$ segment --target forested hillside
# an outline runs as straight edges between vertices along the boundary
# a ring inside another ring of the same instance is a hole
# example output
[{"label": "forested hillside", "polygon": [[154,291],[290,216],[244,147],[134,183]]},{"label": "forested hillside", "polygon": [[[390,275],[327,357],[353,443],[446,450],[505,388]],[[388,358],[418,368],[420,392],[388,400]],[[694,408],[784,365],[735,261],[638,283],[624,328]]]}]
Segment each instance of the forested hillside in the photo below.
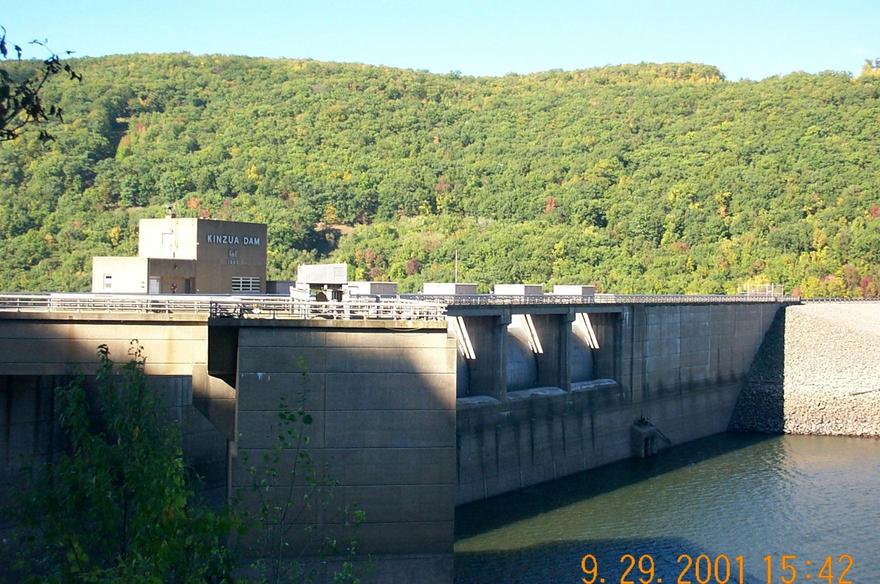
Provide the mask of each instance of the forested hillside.
[{"label": "forested hillside", "polygon": [[494,78],[475,78],[351,64],[186,55],[131,55],[73,61],[84,82],[52,81],[45,98],[64,107],[66,122],[49,128],[56,139],[44,146],[33,133],[0,148],[0,290],[87,290],[91,255],[134,255],[138,218],[163,216],[165,204],[172,203],[180,215],[268,222],[270,278],[290,278],[301,261],[334,259],[354,265],[353,278],[400,281],[406,291],[419,289],[424,280],[451,280],[455,253],[460,259],[459,280],[478,282],[485,291],[493,282],[597,283],[608,292],[734,292],[747,282],[776,282],[807,295],[878,295],[880,276],[880,78],[869,68],[863,76],[794,74],[757,82],[729,82],[713,67],[689,64],[639,65]]}]

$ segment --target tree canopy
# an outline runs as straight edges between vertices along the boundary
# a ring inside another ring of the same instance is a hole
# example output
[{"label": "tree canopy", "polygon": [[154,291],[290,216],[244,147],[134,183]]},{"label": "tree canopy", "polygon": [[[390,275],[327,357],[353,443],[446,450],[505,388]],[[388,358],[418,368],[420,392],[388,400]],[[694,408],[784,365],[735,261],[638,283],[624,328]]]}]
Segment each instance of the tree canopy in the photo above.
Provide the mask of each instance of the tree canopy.
[{"label": "tree canopy", "polygon": [[[67,122],[48,124],[55,141],[43,145],[34,132],[0,146],[0,275],[5,290],[76,291],[90,286],[90,256],[135,254],[138,218],[161,215],[169,202],[180,215],[267,222],[269,226],[269,278],[289,279],[302,261],[349,261],[355,278],[400,281],[404,290],[418,290],[424,281],[452,279],[456,252],[460,259],[459,280],[477,282],[484,291],[494,282],[595,283],[612,292],[734,292],[747,283],[777,282],[806,295],[877,296],[880,271],[880,77],[867,70],[857,78],[844,73],[792,74],[758,81],[726,81],[718,68],[697,64],[645,64],[498,77],[474,77],[353,64],[178,54],[117,56],[71,61],[87,82],[63,81],[45,87],[46,96],[65,110]],[[25,70],[40,63],[10,63]]]}]

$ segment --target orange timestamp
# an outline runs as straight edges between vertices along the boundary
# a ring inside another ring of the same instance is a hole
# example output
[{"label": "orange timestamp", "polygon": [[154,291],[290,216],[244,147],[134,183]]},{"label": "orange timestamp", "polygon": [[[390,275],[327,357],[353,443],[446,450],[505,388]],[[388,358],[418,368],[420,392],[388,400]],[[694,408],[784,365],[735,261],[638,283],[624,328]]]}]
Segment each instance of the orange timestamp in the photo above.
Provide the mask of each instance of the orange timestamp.
[{"label": "orange timestamp", "polygon": [[[743,555],[732,556],[723,553],[715,555],[701,554],[695,556],[685,553],[679,554],[676,560],[677,578],[667,579],[658,575],[654,558],[651,554],[621,554],[616,570],[622,570],[619,577],[607,578],[602,576],[598,558],[588,552],[580,559],[580,567],[583,574],[581,580],[582,584],[677,584],[746,584],[746,563]],[[801,584],[807,582],[818,582],[828,584],[857,584],[848,578],[854,563],[852,555],[844,553],[837,556],[829,555],[816,561],[791,554],[769,555],[763,556],[761,584]]]}]

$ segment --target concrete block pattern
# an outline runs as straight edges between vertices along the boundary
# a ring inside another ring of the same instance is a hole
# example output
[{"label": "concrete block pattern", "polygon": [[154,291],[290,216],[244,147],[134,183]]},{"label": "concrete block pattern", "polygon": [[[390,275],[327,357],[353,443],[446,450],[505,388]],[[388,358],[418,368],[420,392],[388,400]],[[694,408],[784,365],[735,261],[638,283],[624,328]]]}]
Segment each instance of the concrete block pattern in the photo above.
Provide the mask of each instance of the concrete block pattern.
[{"label": "concrete block pattern", "polygon": [[416,409],[427,410],[455,410],[455,377],[447,373],[424,373],[417,375],[406,373],[388,373],[380,376],[370,373],[329,373],[325,374],[326,406],[327,410],[398,410]]},{"label": "concrete block pattern", "polygon": [[670,321],[654,324],[649,324],[645,330],[645,336],[646,340],[661,339],[676,339],[681,337],[681,325],[679,321],[668,320]]},{"label": "concrete block pattern", "polygon": [[454,348],[437,349],[420,347],[412,348],[402,351],[395,348],[351,348],[329,347],[326,351],[326,367],[328,371],[383,374],[388,373],[447,373],[455,370],[456,354]]},{"label": "concrete block pattern", "polygon": [[680,307],[676,305],[656,305],[646,307],[646,322],[648,326],[657,325],[672,325],[680,322]]},{"label": "concrete block pattern", "polygon": [[683,354],[708,351],[711,346],[711,338],[708,333],[700,336],[682,337],[680,341],[680,352]]},{"label": "concrete block pattern", "polygon": [[681,339],[677,337],[675,338],[655,338],[647,340],[645,344],[644,354],[652,358],[663,356],[667,356],[678,355],[681,351]]},{"label": "concrete block pattern", "polygon": [[326,349],[318,347],[279,347],[273,346],[259,347],[239,346],[239,373],[294,373],[298,374],[309,373],[324,373],[326,369]]},{"label": "concrete block pattern", "polygon": [[[302,387],[308,390],[307,406],[316,421],[308,431],[313,439],[308,448],[316,463],[343,486],[337,490],[337,501],[320,516],[332,533],[342,519],[336,509],[352,501],[366,512],[366,523],[357,530],[362,549],[394,553],[449,553],[452,548],[452,522],[455,491],[455,440],[456,346],[444,329],[404,332],[388,330],[329,328],[318,331],[293,327],[255,330],[243,329],[238,348],[239,455],[233,459],[233,486],[244,487],[248,480],[246,465],[265,466],[261,455],[274,444],[277,430],[277,399]],[[293,450],[282,453],[281,466],[290,466],[297,453]]]},{"label": "concrete block pattern", "polygon": [[[408,522],[364,523],[355,530],[340,524],[322,524],[317,530],[313,529],[307,530],[308,524],[294,524],[288,532],[286,541],[293,557],[297,557],[304,550],[312,550],[312,553],[317,553],[315,542],[328,537],[344,543],[355,537],[359,540],[359,552],[366,554],[422,554],[451,553],[454,539],[454,529],[453,520],[438,522]],[[246,533],[239,542],[244,554],[256,554],[266,544],[256,529]],[[275,542],[267,542],[271,545]]]},{"label": "concrete block pattern", "polygon": [[[42,364],[66,364],[70,372],[74,367],[80,366],[89,372],[98,362],[97,346],[102,343],[108,345],[111,357],[115,362],[123,363],[129,360],[130,339],[119,339],[107,338],[98,343],[92,341],[79,339],[38,340],[34,339],[0,339],[0,374],[5,373],[5,364],[33,364],[32,372],[37,371]],[[190,372],[193,363],[205,363],[207,346],[205,341],[197,340],[179,340],[172,342],[165,340],[139,340],[147,360],[147,367],[171,364],[183,364],[186,373]]]},{"label": "concrete block pattern", "polygon": [[[371,518],[381,518],[381,522],[446,522],[450,520],[449,511],[454,506],[455,484],[445,485],[412,485],[348,486],[335,489],[336,499],[341,504],[339,508],[344,510],[345,506],[364,511],[367,523]],[[342,521],[338,509],[335,514],[331,513],[327,518],[331,521]]]},{"label": "concrete block pattern", "polygon": [[175,323],[170,327],[168,322],[158,321],[152,323],[84,322],[70,322],[51,320],[8,320],[0,330],[0,374],[21,375],[53,375],[70,373],[77,369],[89,374],[97,363],[97,348],[100,343],[108,345],[112,359],[118,363],[127,362],[130,340],[137,339],[142,346],[148,375],[190,375],[193,363],[205,363],[207,358],[207,327],[197,323]]},{"label": "concrete block pattern", "polygon": [[[259,493],[245,492],[243,503],[247,505],[257,505],[264,500],[273,505],[287,505],[294,503],[290,516],[295,519],[285,523],[296,524],[322,522],[342,525],[353,510],[363,511],[366,519],[364,525],[394,523],[407,524],[415,522],[449,522],[448,509],[452,509],[455,485],[396,485],[391,486],[349,486],[328,487],[319,493],[310,487],[294,487],[290,489],[271,489],[266,497],[260,497]],[[302,503],[306,496],[315,501],[316,506],[310,509]],[[319,506],[322,501],[330,504],[325,507]],[[370,521],[370,518],[382,518],[378,521]]]},{"label": "concrete block pattern", "polygon": [[[372,448],[362,449],[342,448],[306,449],[318,469],[327,476],[346,486],[423,485],[455,484],[455,476],[448,471],[455,466],[455,447],[439,448]],[[233,487],[251,485],[249,474],[251,468],[260,476],[265,476],[271,465],[263,456],[273,452],[261,449],[240,449],[238,456],[232,459]],[[281,469],[292,469],[296,462],[297,451],[282,451],[277,467]],[[278,478],[277,485],[288,486],[292,480],[297,484],[306,485],[306,478],[301,472],[294,476],[283,472]]]},{"label": "concrete block pattern", "polygon": [[684,333],[697,325],[709,323],[711,316],[711,307],[704,305],[689,305],[680,307],[680,318],[682,326],[682,332]]},{"label": "concrete block pattern", "polygon": [[23,321],[5,320],[0,330],[0,339],[79,340],[95,346],[110,339],[125,340],[138,339],[139,341],[154,340],[176,341],[183,340],[206,340],[207,330],[204,323],[172,323],[171,327],[167,321],[152,323],[111,322],[99,323],[31,320]]},{"label": "concrete block pattern", "polygon": [[239,347],[240,371],[244,373],[266,372],[281,373],[310,373],[341,372],[382,374],[389,373],[447,373],[454,372],[456,355],[454,348],[437,349],[418,347],[403,351],[393,348],[343,348],[332,346],[326,348],[308,347],[246,347]]},{"label": "concrete block pattern", "polygon": [[246,327],[239,330],[239,347],[325,347],[327,331],[319,329],[280,327]]},{"label": "concrete block pattern", "polygon": [[252,411],[256,410],[277,411],[283,398],[288,407],[298,407],[301,403],[308,412],[322,410],[325,406],[324,397],[326,374],[310,372],[306,373],[252,372],[240,372],[238,378],[237,398],[239,411]]},{"label": "concrete block pattern", "polygon": [[400,448],[451,447],[455,445],[455,419],[454,412],[440,411],[377,411],[366,411],[326,412],[325,445],[330,448]]},{"label": "concrete block pattern", "polygon": [[345,449],[341,450],[325,449],[331,460],[328,472],[343,484],[350,485],[381,485],[454,484],[455,476],[449,470],[455,468],[455,447],[444,447],[442,448],[388,448],[355,450]]},{"label": "concrete block pattern", "polygon": [[683,368],[698,367],[709,367],[710,355],[708,350],[699,350],[701,351],[682,353],[679,357],[679,366]]},{"label": "concrete block pattern", "polygon": [[446,335],[438,334],[424,335],[405,331],[401,332],[385,330],[381,331],[352,331],[332,334],[328,339],[334,347],[355,348],[378,348],[382,349],[395,348],[419,348],[444,349],[455,346],[454,339]]},{"label": "concrete block pattern", "polygon": [[322,448],[324,444],[324,413],[319,411],[311,413],[312,421],[311,425],[301,425],[297,424],[292,426],[282,423],[277,410],[273,411],[259,411],[239,412],[238,423],[238,442],[240,450],[249,449],[267,449],[274,448],[279,442],[279,434],[285,433],[291,428],[309,440],[306,447],[313,448]]},{"label": "concrete block pattern", "polygon": [[681,328],[681,334],[682,338],[704,338],[710,335],[711,331],[711,326],[710,322],[706,320],[707,321],[697,321],[689,323],[682,323]]}]

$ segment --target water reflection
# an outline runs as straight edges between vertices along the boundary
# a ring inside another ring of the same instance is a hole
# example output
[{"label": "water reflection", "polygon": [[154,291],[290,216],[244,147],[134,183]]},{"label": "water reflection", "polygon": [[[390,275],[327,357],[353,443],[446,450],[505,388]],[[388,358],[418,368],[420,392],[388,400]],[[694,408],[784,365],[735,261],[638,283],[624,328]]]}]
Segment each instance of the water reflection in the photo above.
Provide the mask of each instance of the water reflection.
[{"label": "water reflection", "polygon": [[761,582],[764,555],[796,554],[803,560],[798,569],[816,580],[817,567],[827,555],[852,554],[856,561],[849,578],[858,584],[880,582],[880,562],[875,551],[880,548],[880,498],[871,491],[880,481],[880,440],[864,439],[726,434],[684,445],[647,460],[629,460],[508,495],[464,506],[456,510],[456,582],[580,582],[580,557],[586,553],[596,553],[608,583],[619,577],[621,554],[651,554],[658,563],[657,576],[674,583],[681,568],[675,561],[680,554],[744,555],[748,582]]}]

